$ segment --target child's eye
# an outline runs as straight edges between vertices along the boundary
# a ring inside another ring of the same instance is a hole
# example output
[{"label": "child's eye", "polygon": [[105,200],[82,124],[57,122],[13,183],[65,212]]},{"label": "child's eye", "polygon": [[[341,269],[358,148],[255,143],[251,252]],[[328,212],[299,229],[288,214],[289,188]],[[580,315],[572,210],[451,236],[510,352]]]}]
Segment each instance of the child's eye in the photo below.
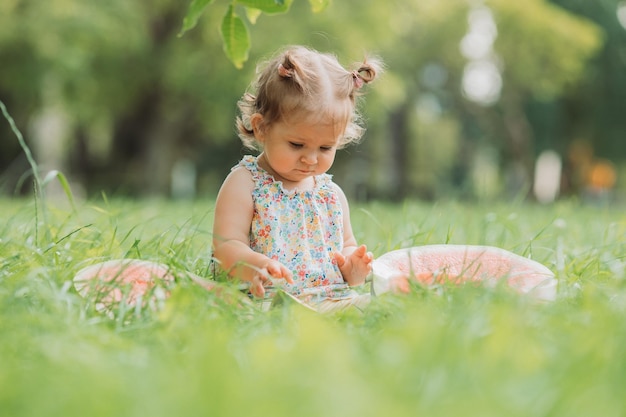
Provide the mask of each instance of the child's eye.
[{"label": "child's eye", "polygon": [[292,146],[294,148],[299,149],[303,147],[303,145],[299,143],[291,142],[290,141],[290,146]]},{"label": "child's eye", "polygon": [[319,148],[321,149],[321,150],[325,152],[330,151],[334,148],[331,146],[323,146]]}]

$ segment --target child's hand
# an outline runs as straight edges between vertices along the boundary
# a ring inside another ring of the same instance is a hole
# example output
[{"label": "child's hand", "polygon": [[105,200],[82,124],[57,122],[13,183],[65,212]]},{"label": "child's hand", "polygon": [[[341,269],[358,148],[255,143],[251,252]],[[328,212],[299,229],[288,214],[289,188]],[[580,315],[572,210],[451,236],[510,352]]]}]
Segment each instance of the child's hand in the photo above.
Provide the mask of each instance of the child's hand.
[{"label": "child's hand", "polygon": [[271,259],[254,274],[251,281],[250,292],[256,297],[262,298],[265,293],[265,285],[272,285],[272,279],[285,279],[289,284],[294,284],[291,271],[279,262]]},{"label": "child's hand", "polygon": [[351,286],[359,285],[364,283],[366,278],[370,273],[372,269],[372,265],[373,257],[372,253],[367,251],[367,247],[365,245],[361,245],[347,256],[346,256],[339,252],[335,252],[334,256],[340,270],[346,282]]}]

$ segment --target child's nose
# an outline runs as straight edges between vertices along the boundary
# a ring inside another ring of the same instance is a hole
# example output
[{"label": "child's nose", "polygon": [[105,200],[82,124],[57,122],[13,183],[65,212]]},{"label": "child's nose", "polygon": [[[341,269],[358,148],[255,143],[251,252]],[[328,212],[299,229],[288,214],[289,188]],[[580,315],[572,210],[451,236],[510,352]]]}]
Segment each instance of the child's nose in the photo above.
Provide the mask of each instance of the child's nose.
[{"label": "child's nose", "polygon": [[305,163],[309,165],[312,165],[317,163],[317,152],[313,150],[311,151],[305,152],[302,156],[301,160]]}]

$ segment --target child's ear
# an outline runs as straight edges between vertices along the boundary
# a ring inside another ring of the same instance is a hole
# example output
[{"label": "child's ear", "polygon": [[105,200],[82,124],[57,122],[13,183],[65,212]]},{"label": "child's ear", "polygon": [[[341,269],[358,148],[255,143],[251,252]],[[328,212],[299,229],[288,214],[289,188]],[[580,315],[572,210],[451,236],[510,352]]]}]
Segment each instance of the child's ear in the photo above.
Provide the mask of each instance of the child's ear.
[{"label": "child's ear", "polygon": [[265,128],[263,116],[259,113],[255,113],[250,116],[250,124],[256,139],[262,142],[264,138]]}]

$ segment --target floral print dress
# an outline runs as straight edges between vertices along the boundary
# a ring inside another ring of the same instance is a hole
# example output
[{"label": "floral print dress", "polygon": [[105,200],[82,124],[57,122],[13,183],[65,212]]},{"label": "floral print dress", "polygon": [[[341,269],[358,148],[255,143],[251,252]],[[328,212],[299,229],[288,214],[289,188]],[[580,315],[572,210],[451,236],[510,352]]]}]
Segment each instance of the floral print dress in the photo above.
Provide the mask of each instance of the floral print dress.
[{"label": "floral print dress", "polygon": [[252,194],[254,210],[250,233],[250,245],[252,249],[284,264],[293,274],[294,284],[289,284],[282,280],[273,280],[275,286],[279,286],[290,293],[308,301],[320,301],[326,299],[340,299],[353,297],[354,293],[345,282],[332,254],[343,249],[343,210],[338,196],[332,183],[332,178],[329,174],[316,175],[314,189],[304,191],[284,189],[282,182],[276,180],[258,165],[256,156],[245,156],[236,167],[242,166],[250,172],[255,184]]}]

